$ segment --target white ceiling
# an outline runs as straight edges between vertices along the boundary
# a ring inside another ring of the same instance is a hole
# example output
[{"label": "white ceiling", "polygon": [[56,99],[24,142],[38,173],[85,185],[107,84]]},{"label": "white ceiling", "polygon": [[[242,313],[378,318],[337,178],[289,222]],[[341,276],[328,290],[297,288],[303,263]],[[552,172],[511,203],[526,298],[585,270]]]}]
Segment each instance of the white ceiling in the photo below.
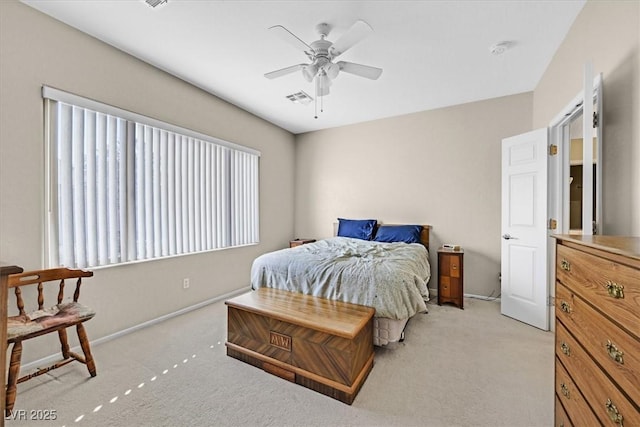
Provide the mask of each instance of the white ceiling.
[{"label": "white ceiling", "polygon": [[[112,0],[90,1],[64,0],[23,0],[24,3],[199,87],[295,134],[530,91],[534,89],[586,0],[542,1],[499,0],[489,1],[242,1],[171,0],[154,9],[141,0]],[[308,44],[319,38],[314,26],[324,21],[334,27],[327,39],[334,42],[359,18],[374,28],[374,33],[339,57],[343,60],[384,68],[382,76],[376,82],[342,72],[335,80],[329,96],[324,97],[324,111],[314,120],[314,103],[304,106],[288,101],[284,96],[303,90],[313,96],[314,88],[298,72],[273,80],[263,77],[264,73],[307,61],[305,55],[270,32],[268,28],[274,25],[283,25]],[[490,53],[490,46],[501,41],[512,41],[514,46],[499,57]]]}]

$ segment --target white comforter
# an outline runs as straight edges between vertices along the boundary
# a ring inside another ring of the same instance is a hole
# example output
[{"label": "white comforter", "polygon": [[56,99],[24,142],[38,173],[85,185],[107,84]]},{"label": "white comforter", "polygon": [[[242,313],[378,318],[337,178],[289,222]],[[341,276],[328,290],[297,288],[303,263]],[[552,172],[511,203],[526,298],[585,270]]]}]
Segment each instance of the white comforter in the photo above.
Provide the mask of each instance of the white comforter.
[{"label": "white comforter", "polygon": [[427,311],[428,292],[427,283],[430,277],[430,269],[427,250],[422,244],[390,243],[382,243],[342,237],[335,237],[289,249],[285,249],[265,254],[254,260],[251,273],[252,288],[268,287],[286,290],[373,307],[377,310],[375,316],[396,319],[406,319],[418,313]]}]

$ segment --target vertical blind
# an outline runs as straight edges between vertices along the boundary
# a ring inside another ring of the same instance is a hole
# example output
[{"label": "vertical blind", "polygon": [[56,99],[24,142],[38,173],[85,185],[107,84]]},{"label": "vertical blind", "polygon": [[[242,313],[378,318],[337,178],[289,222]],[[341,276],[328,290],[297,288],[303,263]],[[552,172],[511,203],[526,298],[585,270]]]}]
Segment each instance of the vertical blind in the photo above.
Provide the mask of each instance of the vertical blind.
[{"label": "vertical blind", "polygon": [[92,101],[46,87],[42,91],[46,105],[49,163],[49,265],[79,268],[101,266],[205,251],[255,243],[259,242],[259,152]]}]

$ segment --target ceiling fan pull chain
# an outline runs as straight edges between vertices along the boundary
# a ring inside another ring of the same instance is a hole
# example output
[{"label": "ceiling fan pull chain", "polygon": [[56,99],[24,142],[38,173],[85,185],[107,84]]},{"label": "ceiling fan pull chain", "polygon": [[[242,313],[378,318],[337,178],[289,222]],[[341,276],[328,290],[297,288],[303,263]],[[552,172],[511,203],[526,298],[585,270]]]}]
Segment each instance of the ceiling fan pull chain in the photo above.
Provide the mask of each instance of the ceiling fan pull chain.
[{"label": "ceiling fan pull chain", "polygon": [[315,114],[314,118],[316,119],[318,118],[317,113],[317,108],[318,92],[318,88],[316,84],[315,87],[315,98],[314,102],[315,110]]},{"label": "ceiling fan pull chain", "polygon": [[[321,96],[321,101],[320,99],[321,105],[321,113],[323,113],[323,102],[324,96]],[[322,85],[323,80],[321,78],[320,81],[321,93],[323,93],[322,88],[323,90]]]}]

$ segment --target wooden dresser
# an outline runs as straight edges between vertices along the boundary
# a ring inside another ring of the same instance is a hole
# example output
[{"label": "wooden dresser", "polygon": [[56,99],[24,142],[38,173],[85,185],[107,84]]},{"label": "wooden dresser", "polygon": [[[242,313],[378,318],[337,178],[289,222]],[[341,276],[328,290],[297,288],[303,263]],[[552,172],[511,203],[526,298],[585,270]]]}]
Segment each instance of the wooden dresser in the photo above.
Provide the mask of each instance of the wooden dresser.
[{"label": "wooden dresser", "polygon": [[588,236],[556,236],[556,284],[555,307],[556,318],[555,373],[555,426],[640,426],[640,237]]}]

